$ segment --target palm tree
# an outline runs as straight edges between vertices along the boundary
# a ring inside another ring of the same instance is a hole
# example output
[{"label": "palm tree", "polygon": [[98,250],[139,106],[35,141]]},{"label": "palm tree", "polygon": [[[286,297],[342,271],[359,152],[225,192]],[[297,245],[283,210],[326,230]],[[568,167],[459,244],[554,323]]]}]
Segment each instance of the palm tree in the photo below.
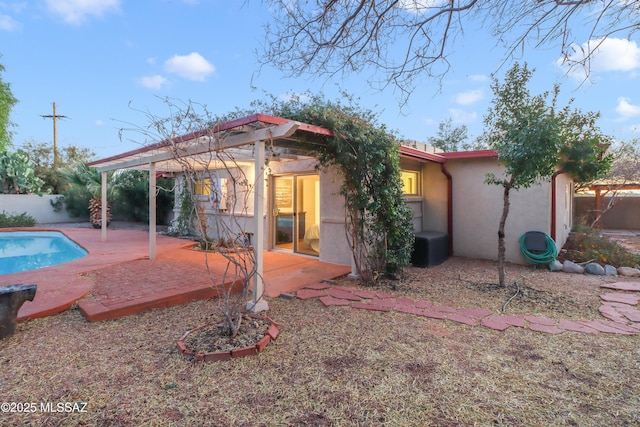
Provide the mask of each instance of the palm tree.
[{"label": "palm tree", "polygon": [[[94,168],[89,167],[84,164],[78,164],[74,169],[64,168],[59,171],[69,185],[79,187],[86,190],[90,194],[91,198],[88,205],[89,215],[89,220],[94,228],[101,228],[102,224],[101,173]],[[107,172],[107,199],[111,198],[114,194],[116,190],[114,176],[114,172]],[[107,203],[107,227],[111,220],[110,207]]]}]

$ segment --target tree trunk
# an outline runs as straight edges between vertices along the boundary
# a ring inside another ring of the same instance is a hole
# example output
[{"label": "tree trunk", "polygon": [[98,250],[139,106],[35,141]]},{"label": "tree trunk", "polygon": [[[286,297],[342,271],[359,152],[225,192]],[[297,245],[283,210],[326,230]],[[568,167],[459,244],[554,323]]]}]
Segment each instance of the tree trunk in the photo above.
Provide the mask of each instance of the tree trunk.
[{"label": "tree trunk", "polygon": [[[101,228],[102,224],[102,200],[99,198],[92,198],[89,203],[89,220],[94,228]],[[107,227],[111,220],[110,207],[111,206],[107,205]]]},{"label": "tree trunk", "polygon": [[512,176],[509,182],[504,182],[503,203],[503,210],[499,225],[498,236],[498,262],[499,284],[504,287],[505,285],[505,265],[506,261],[505,232],[505,226],[509,211],[510,204],[509,193],[514,181],[514,177]]}]

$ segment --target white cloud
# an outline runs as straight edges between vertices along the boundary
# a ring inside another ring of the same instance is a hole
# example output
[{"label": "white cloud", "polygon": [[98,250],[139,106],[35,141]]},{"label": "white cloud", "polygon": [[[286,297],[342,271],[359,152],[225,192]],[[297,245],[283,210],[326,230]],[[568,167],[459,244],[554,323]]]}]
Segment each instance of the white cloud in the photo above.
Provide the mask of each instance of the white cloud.
[{"label": "white cloud", "polygon": [[469,123],[475,121],[477,118],[477,112],[469,112],[461,109],[453,108],[449,108],[449,113],[451,118],[454,123]]},{"label": "white cloud", "polygon": [[103,127],[105,124],[103,120],[99,119],[97,119],[94,123],[95,126],[98,127]]},{"label": "white cloud", "polygon": [[164,77],[156,74],[156,75],[142,77],[140,80],[141,85],[149,89],[160,89],[168,84],[168,80]]},{"label": "white cloud", "polygon": [[215,67],[197,52],[193,52],[187,55],[175,55],[164,63],[165,71],[177,75],[186,79],[197,81],[203,81],[207,76],[215,71]]},{"label": "white cloud", "polygon": [[483,92],[480,88],[475,90],[472,90],[464,92],[458,93],[455,97],[455,102],[461,105],[470,105],[475,103],[483,99]]},{"label": "white cloud", "polygon": [[[640,70],[640,48],[635,41],[610,37],[605,39],[595,39],[581,45],[577,45],[573,46],[574,52],[567,60],[561,58],[556,61],[557,65],[564,68],[582,62],[590,53],[589,73],[595,73],[612,71],[631,72]],[[586,76],[586,71],[582,66],[577,66],[567,70],[569,75],[578,79],[584,80]]]},{"label": "white cloud", "polygon": [[618,103],[616,107],[616,111],[620,116],[620,122],[640,115],[640,105],[635,105],[631,104],[631,99],[624,97],[618,97]]},{"label": "white cloud", "polygon": [[489,76],[482,74],[473,74],[467,76],[471,81],[478,82],[485,82],[489,80]]},{"label": "white cloud", "polygon": [[21,23],[15,20],[11,17],[7,15],[0,15],[0,30],[7,31],[13,31],[21,29],[22,27]]},{"label": "white cloud", "polygon": [[109,13],[119,11],[121,0],[45,0],[48,8],[51,12],[60,17],[67,23],[74,24],[79,24],[89,17],[101,17]]}]

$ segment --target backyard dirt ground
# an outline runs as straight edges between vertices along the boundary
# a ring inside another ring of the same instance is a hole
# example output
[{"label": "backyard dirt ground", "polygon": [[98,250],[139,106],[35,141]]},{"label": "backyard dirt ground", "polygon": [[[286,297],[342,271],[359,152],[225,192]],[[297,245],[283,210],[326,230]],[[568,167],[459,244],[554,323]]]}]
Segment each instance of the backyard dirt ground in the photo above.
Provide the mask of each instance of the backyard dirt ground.
[{"label": "backyard dirt ground", "polygon": [[[36,411],[25,413],[0,413],[0,425],[67,426],[167,426],[176,425],[267,426],[640,426],[640,336],[566,332],[557,336],[514,327],[503,332],[406,314],[324,306],[319,300],[269,299],[269,316],[280,324],[280,337],[257,356],[212,363],[189,363],[177,350],[175,342],[187,330],[213,319],[216,302],[200,301],[105,322],[87,323],[76,308],[58,315],[20,323],[15,336],[0,342],[2,401],[35,405]],[[504,308],[504,314],[531,315],[573,320],[599,318],[601,283],[640,280],[569,274],[509,264],[507,271],[508,288],[496,286],[497,272],[495,263],[454,257],[442,265],[428,269],[408,268],[405,277],[397,283],[397,295],[445,306],[488,309],[498,314],[519,286],[519,292]],[[40,403],[87,402],[83,413],[40,412]],[[356,281],[341,279],[340,286],[360,286]],[[381,283],[378,289],[391,293],[390,283]]]}]

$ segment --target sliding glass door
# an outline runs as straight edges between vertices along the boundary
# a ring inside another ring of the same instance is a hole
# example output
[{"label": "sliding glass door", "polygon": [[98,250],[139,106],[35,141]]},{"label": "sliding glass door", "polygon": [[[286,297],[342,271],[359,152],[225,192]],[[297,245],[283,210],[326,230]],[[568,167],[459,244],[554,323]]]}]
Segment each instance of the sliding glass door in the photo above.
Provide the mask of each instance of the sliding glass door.
[{"label": "sliding glass door", "polygon": [[278,176],[274,177],[271,195],[273,208],[271,222],[275,248],[287,250],[297,253],[318,256],[320,249],[319,239],[320,235],[320,214],[319,210],[320,202],[319,174],[308,174],[306,175],[298,175]]}]

